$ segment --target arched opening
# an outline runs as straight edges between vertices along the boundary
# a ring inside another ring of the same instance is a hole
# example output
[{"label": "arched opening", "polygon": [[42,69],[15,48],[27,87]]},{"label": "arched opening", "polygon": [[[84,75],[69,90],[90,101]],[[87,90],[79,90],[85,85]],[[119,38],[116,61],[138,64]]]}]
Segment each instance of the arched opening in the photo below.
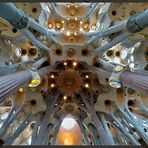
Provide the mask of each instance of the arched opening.
[{"label": "arched opening", "polygon": [[77,122],[73,116],[69,114],[63,119],[63,120],[61,124],[61,126],[59,130],[58,137],[57,135],[57,140],[56,144],[59,145],[81,145],[82,140],[82,136],[80,128]]}]

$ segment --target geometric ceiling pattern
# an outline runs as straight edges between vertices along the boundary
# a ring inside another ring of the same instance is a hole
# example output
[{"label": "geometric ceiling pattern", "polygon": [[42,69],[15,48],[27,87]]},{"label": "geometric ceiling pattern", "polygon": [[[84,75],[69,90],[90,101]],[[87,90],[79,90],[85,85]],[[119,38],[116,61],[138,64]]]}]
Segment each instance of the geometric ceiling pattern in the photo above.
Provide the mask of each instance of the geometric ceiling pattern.
[{"label": "geometric ceiling pattern", "polygon": [[55,3],[51,2],[41,3],[22,3],[0,3],[0,145],[139,145],[144,146],[148,145],[148,3],[113,3],[109,2],[89,3]]}]

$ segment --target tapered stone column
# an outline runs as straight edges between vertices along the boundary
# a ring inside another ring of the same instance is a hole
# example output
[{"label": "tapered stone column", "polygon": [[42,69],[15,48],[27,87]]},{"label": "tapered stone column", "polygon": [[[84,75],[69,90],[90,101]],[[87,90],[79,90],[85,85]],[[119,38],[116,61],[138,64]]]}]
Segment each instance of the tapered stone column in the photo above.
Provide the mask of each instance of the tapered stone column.
[{"label": "tapered stone column", "polygon": [[99,117],[100,117],[102,123],[107,134],[110,139],[111,142],[112,140],[112,144],[115,144],[113,138],[113,136],[107,124],[107,120],[106,122],[104,115],[100,113]]},{"label": "tapered stone column", "polygon": [[[48,28],[45,27],[38,23],[28,16],[21,10],[17,8],[16,7],[13,3],[0,3],[0,17],[1,17],[7,20],[8,21],[14,26],[18,29],[24,29],[28,27],[29,26],[44,35],[48,37],[46,38],[53,40],[53,42],[57,43],[58,44],[59,44],[59,40],[58,42],[55,37],[53,35],[57,34],[58,36],[57,32],[49,31]],[[38,40],[33,42],[39,42],[39,40],[35,39]],[[30,39],[32,35],[31,36],[29,35]],[[41,42],[40,43],[41,45]],[[42,45],[41,46],[42,48]]]},{"label": "tapered stone column", "polygon": [[98,134],[96,128],[91,124],[89,124],[88,127],[91,132],[93,135],[93,139],[94,145],[100,145],[98,137]]},{"label": "tapered stone column", "polygon": [[129,142],[133,145],[139,145],[139,144],[136,140],[126,129],[117,118],[118,117],[115,117],[113,113],[110,113],[111,118],[112,116],[113,121],[115,121],[118,125],[118,126],[113,122],[113,125],[116,126],[117,129],[122,132],[127,140],[129,140]]},{"label": "tapered stone column", "polygon": [[89,32],[85,33],[86,35],[91,36],[92,34],[92,37],[94,34],[94,37],[91,38],[87,43],[88,44],[90,44],[95,41],[100,39],[101,38],[105,37],[112,34],[113,33],[119,32],[119,31],[123,30],[126,26],[127,20],[123,21],[120,22],[120,23],[110,27],[101,31],[100,30],[95,32],[90,32],[92,33]]},{"label": "tapered stone column", "polygon": [[[12,74],[6,75],[0,77],[0,103],[1,103],[9,96],[13,94],[21,87],[29,82],[32,78],[31,72],[28,70],[23,70]],[[41,78],[46,74],[52,70],[54,69],[49,66],[42,68],[38,70],[38,72]]]},{"label": "tapered stone column", "polygon": [[87,97],[85,93],[81,91],[81,97],[87,109],[91,116],[91,118],[95,125],[98,133],[100,137],[103,141],[105,145],[112,145],[112,142],[106,133],[104,128],[103,127],[103,126],[100,120],[97,115],[95,110],[93,106],[91,106],[87,100]]},{"label": "tapered stone column", "polygon": [[13,143],[15,139],[19,136],[30,123],[32,119],[32,115],[30,111],[26,116],[21,124],[16,130],[13,134],[14,135],[8,136],[5,138],[5,145],[9,145]]},{"label": "tapered stone column", "polygon": [[85,131],[85,128],[83,124],[81,119],[78,119],[78,123],[81,130],[81,132],[83,135],[84,140],[86,144],[86,145],[90,145],[87,135]]},{"label": "tapered stone column", "polygon": [[[119,79],[123,86],[134,89],[135,90],[138,92],[143,94],[144,95],[148,96],[148,75],[129,71],[124,71],[120,74]],[[110,75],[111,77],[111,72],[114,67],[113,65],[109,64],[106,63],[108,62],[102,61],[100,59],[100,63],[102,68],[98,67],[100,68],[91,68],[92,70],[93,71],[97,73],[99,78],[102,79],[100,78],[105,78],[109,79]]]},{"label": "tapered stone column", "polygon": [[59,119],[57,124],[54,129],[53,139],[51,143],[51,145],[57,145],[57,139],[60,128],[62,121],[63,120]]},{"label": "tapered stone column", "polygon": [[38,115],[37,117],[36,115],[34,129],[33,130],[31,140],[31,145],[34,145],[36,141],[37,136],[40,124],[40,115]]},{"label": "tapered stone column", "polygon": [[45,136],[44,142],[43,143],[44,145],[48,145],[49,141],[49,135],[53,127],[53,125],[52,124],[48,124],[47,130]]},{"label": "tapered stone column", "polygon": [[[46,136],[45,132],[46,133],[48,129],[49,124],[48,126],[49,122],[50,116],[53,111],[54,113],[54,106],[57,101],[59,95],[56,95],[54,98],[51,96],[48,95],[46,99],[47,99],[46,105],[47,104],[45,115],[43,121],[42,123],[41,121],[41,125],[38,133],[37,136],[35,144],[38,145],[39,145],[43,144]],[[51,102],[50,100],[49,102],[50,97],[53,99],[50,99],[54,101]]]},{"label": "tapered stone column", "polygon": [[92,6],[92,7],[87,13],[85,17],[85,19],[89,19],[94,11],[95,11],[95,9],[98,5],[98,3],[94,3]]},{"label": "tapered stone column", "polygon": [[103,53],[111,48],[117,44],[123,41],[128,37],[134,33],[141,31],[143,29],[148,26],[148,20],[147,22],[148,16],[148,9],[146,9],[146,10],[129,18],[127,24],[125,32],[122,33],[116,37],[111,41],[104,45],[104,46],[96,48],[95,51],[101,53],[99,54],[103,54]]},{"label": "tapered stone column", "polygon": [[145,95],[148,95],[148,76],[143,75],[135,73],[128,71],[124,71],[126,72],[121,73],[120,78],[119,78],[123,85],[124,86],[131,88],[137,91],[138,92],[139,92]]},{"label": "tapered stone column", "polygon": [[139,135],[139,137],[140,135],[148,146],[148,138],[143,129],[137,121],[137,120],[134,119],[136,118],[131,118],[118,106],[116,106],[117,109],[120,114],[121,112],[121,117],[125,119],[127,122],[132,124],[136,130],[136,131]]},{"label": "tapered stone column", "polygon": [[[95,61],[98,65],[99,63],[99,67],[105,70],[109,71],[113,71],[113,69],[114,69],[116,65],[105,60],[101,59],[96,59]],[[132,71],[136,73],[148,76],[148,71],[141,68],[132,68]]]}]

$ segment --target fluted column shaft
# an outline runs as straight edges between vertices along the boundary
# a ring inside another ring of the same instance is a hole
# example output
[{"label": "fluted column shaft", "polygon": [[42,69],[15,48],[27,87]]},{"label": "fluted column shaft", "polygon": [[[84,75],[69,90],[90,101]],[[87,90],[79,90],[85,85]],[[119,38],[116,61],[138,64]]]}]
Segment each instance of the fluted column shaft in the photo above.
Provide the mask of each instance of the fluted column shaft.
[{"label": "fluted column shaft", "polygon": [[51,144],[54,145],[58,144],[57,143],[57,140],[58,134],[62,121],[60,118],[54,130],[54,132],[53,139]]},{"label": "fluted column shaft", "polygon": [[52,113],[54,106],[57,100],[57,97],[55,97],[54,99],[53,97],[53,102],[52,103],[50,102],[47,103],[47,106],[45,116],[43,122],[41,124],[39,132],[36,139],[35,145],[39,145],[43,144],[45,137],[45,133],[46,133],[48,129],[48,125],[51,113]]},{"label": "fluted column shaft", "polygon": [[87,145],[89,145],[90,144],[86,133],[85,130],[85,128],[80,118],[78,121],[78,122],[81,132],[83,135],[84,140]]},{"label": "fluted column shaft", "polygon": [[[29,82],[32,78],[32,76],[30,72],[28,71],[30,70],[23,70],[12,74],[6,75],[0,77],[0,103],[1,103],[9,96],[13,94],[21,87]],[[41,78],[46,74],[51,71],[51,67],[49,66],[42,68],[38,70],[38,72]]]},{"label": "fluted column shaft", "polygon": [[108,137],[108,136],[105,131],[100,120],[97,115],[95,109],[91,106],[90,105],[87,100],[87,98],[84,98],[86,97],[82,95],[82,99],[85,105],[88,110],[88,111],[91,115],[91,118],[95,125],[100,137],[103,141],[105,145],[111,145],[112,143]]},{"label": "fluted column shaft", "polygon": [[[144,95],[148,96],[148,75],[143,75],[135,72],[125,71],[124,72],[123,71],[119,77],[119,81],[120,80],[123,86],[131,88]],[[111,72],[109,68],[107,71],[107,67],[105,68],[97,68],[97,71],[100,71],[97,73],[100,78],[104,76],[104,77],[109,79],[110,75],[111,77]],[[102,73],[99,72],[102,71]]]},{"label": "fluted column shaft", "polygon": [[148,76],[143,75],[127,71],[123,72],[120,76],[120,81],[122,82],[123,86],[125,86],[133,89],[143,94],[148,95]]}]

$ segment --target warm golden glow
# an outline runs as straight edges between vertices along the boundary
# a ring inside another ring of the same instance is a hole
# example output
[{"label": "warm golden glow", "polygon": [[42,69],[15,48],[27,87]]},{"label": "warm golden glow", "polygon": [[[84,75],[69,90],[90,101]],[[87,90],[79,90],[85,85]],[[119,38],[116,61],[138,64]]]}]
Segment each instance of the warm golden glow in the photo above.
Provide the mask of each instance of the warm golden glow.
[{"label": "warm golden glow", "polygon": [[73,141],[71,135],[68,133],[65,134],[64,145],[73,145]]},{"label": "warm golden glow", "polygon": [[66,100],[67,100],[67,96],[63,96],[63,99]]},{"label": "warm golden glow", "polygon": [[89,84],[86,83],[85,86],[85,88],[89,88]]},{"label": "warm golden glow", "polygon": [[23,92],[23,88],[20,88],[19,91],[20,92],[22,93]]},{"label": "warm golden glow", "polygon": [[78,20],[77,16],[76,18],[75,16],[75,20]]},{"label": "warm golden glow", "polygon": [[57,22],[56,25],[57,30],[58,29],[62,28],[62,23],[61,22]]},{"label": "warm golden glow", "polygon": [[66,34],[68,36],[70,36],[70,32],[68,30]]},{"label": "warm golden glow", "polygon": [[90,77],[87,75],[84,77],[87,79]]},{"label": "warm golden glow", "polygon": [[54,88],[56,86],[53,84],[51,84],[51,88]]},{"label": "warm golden glow", "polygon": [[77,66],[77,62],[73,62],[73,66]]},{"label": "warm golden glow", "polygon": [[70,11],[69,12],[71,16],[74,16],[76,13],[75,9],[70,9]]},{"label": "warm golden glow", "polygon": [[64,66],[67,66],[67,62],[64,62]]},{"label": "warm golden glow", "polygon": [[55,78],[55,76],[53,75],[51,75],[51,78]]},{"label": "warm golden glow", "polygon": [[57,138],[57,145],[81,145],[82,139],[82,134],[80,128],[78,124],[74,118],[70,116],[68,116],[65,118],[64,119],[59,130],[59,132]]},{"label": "warm golden glow", "polygon": [[50,23],[48,25],[49,30],[50,29],[54,26]]},{"label": "warm golden glow", "polygon": [[82,29],[82,28],[79,29],[81,33]]},{"label": "warm golden glow", "polygon": [[89,24],[88,23],[84,23],[83,26],[84,29],[88,29],[89,28]]}]

